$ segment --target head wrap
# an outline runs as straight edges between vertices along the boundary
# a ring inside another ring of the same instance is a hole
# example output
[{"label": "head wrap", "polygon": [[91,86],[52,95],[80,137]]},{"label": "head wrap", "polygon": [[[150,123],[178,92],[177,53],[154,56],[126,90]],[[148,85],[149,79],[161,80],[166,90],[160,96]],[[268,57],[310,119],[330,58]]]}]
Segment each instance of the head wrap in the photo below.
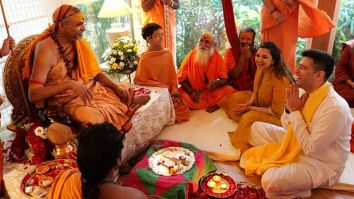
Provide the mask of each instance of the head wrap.
[{"label": "head wrap", "polygon": [[31,70],[33,63],[34,56],[34,52],[35,48],[38,43],[39,42],[49,37],[53,31],[53,30],[57,31],[57,30],[59,23],[76,13],[81,13],[79,8],[69,5],[64,4],[56,9],[53,14],[52,17],[54,25],[49,25],[49,27],[43,31],[40,35],[38,35],[32,43],[28,46],[26,54],[24,58],[25,64],[22,73],[22,80],[29,79],[29,78],[31,74]]}]

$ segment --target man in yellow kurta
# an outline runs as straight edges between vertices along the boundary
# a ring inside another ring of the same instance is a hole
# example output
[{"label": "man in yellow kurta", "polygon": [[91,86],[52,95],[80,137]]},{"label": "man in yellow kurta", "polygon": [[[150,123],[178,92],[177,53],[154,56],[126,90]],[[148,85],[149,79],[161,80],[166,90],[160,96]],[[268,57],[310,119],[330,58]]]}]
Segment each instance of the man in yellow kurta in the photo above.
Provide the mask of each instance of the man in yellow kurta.
[{"label": "man in yellow kurta", "polygon": [[149,100],[148,96],[134,98],[124,89],[116,84],[103,73],[100,71],[98,62],[92,50],[87,42],[82,37],[85,30],[84,24],[85,20],[83,13],[77,8],[69,5],[62,5],[53,12],[53,20],[54,24],[48,28],[40,35],[35,40],[29,47],[23,74],[24,79],[29,79],[29,98],[31,102],[35,103],[37,108],[43,108],[45,99],[49,107],[55,107],[53,112],[62,111],[69,116],[71,120],[78,122],[84,126],[91,124],[106,122],[112,123],[118,128],[128,132],[132,125],[130,121],[133,111],[130,107],[130,103],[144,104]]},{"label": "man in yellow kurta", "polygon": [[143,10],[142,20],[142,24],[145,25],[152,22],[161,25],[163,33],[164,33],[166,38],[164,42],[164,47],[170,49],[172,53],[175,61],[176,59],[176,23],[175,12],[179,7],[179,0],[141,0],[141,6]]},{"label": "man in yellow kurta", "polygon": [[[334,65],[334,61],[332,57],[326,53],[316,50],[307,50],[302,53],[303,57],[295,71],[297,77],[296,84],[287,90],[286,99],[286,105],[289,113],[284,113],[281,119],[283,128],[273,125],[265,123],[256,123],[252,126],[251,139],[249,143],[255,146],[246,151],[242,156],[240,162],[240,166],[245,169],[246,174],[255,174],[262,175],[262,186],[268,198],[284,198],[311,197],[311,189],[323,186],[327,187],[336,183],[343,171],[350,149],[349,143],[353,119],[348,104],[332,87],[327,81],[333,71]],[[306,92],[300,98],[298,87],[302,88]]]},{"label": "man in yellow kurta", "polygon": [[182,63],[177,75],[177,79],[181,86],[179,90],[183,97],[184,102],[192,109],[202,109],[214,106],[225,97],[237,91],[230,86],[226,85],[228,76],[227,71],[228,71],[223,59],[219,53],[214,48],[214,36],[210,33],[203,33],[197,46],[197,47],[188,54]]},{"label": "man in yellow kurta", "polygon": [[134,80],[135,84],[150,86],[164,87],[168,89],[171,95],[174,105],[176,117],[175,121],[178,123],[189,120],[190,116],[190,112],[188,107],[183,102],[180,93],[177,92],[177,80],[175,67],[172,54],[170,50],[161,46],[164,40],[164,34],[160,25],[155,23],[149,23],[143,27],[142,32],[143,37],[149,44],[148,50],[141,56]]}]

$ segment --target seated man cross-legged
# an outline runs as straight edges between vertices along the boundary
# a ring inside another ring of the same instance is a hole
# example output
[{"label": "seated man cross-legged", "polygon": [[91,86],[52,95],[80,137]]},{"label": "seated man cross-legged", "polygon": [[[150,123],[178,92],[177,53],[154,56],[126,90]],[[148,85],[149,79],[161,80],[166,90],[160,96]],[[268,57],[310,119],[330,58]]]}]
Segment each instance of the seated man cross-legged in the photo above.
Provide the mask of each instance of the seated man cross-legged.
[{"label": "seated man cross-legged", "polygon": [[[246,151],[241,157],[240,166],[245,169],[246,174],[250,174],[254,173],[262,176],[261,184],[268,198],[282,198],[309,197],[313,188],[330,186],[336,183],[342,173],[350,151],[349,141],[353,119],[347,102],[334,90],[332,86],[327,80],[331,76],[334,66],[334,61],[332,57],[323,51],[312,50],[307,50],[302,53],[303,57],[295,71],[297,77],[296,84],[292,85],[286,92],[286,106],[290,113],[283,113],[281,120],[283,128],[270,124],[259,122],[253,123],[251,134],[250,144],[256,146]],[[298,86],[306,92],[300,98]]]},{"label": "seated man cross-legged", "polygon": [[227,77],[228,79],[227,69],[223,59],[219,53],[214,48],[214,36],[210,33],[203,33],[198,44],[186,57],[182,63],[177,75],[178,81],[181,85],[180,91],[183,97],[184,102],[192,109],[203,109],[215,106],[220,101],[225,97],[237,91],[232,88],[233,87],[227,85]]},{"label": "seated man cross-legged", "polygon": [[184,104],[181,95],[177,90],[177,79],[175,67],[172,54],[170,50],[166,48],[163,48],[164,37],[163,32],[161,26],[155,23],[149,23],[143,27],[142,32],[143,37],[149,44],[147,51],[141,55],[138,67],[134,79],[134,83],[142,85],[151,86],[164,87],[168,89],[172,97],[176,117],[175,121],[178,123],[189,120],[190,112],[188,106]]},{"label": "seated man cross-legged", "polygon": [[29,48],[23,73],[24,80],[29,78],[29,99],[39,108],[44,107],[44,101],[50,106],[63,111],[70,119],[83,125],[94,124],[105,122],[109,122],[126,132],[130,129],[132,125],[130,119],[134,112],[129,104],[144,104],[149,100],[149,96],[143,96],[135,97],[126,90],[116,84],[103,73],[100,71],[98,62],[92,50],[89,45],[82,37],[85,30],[84,24],[85,20],[83,13],[77,8],[69,5],[62,5],[53,12],[53,20],[54,24],[48,28],[34,40]]}]

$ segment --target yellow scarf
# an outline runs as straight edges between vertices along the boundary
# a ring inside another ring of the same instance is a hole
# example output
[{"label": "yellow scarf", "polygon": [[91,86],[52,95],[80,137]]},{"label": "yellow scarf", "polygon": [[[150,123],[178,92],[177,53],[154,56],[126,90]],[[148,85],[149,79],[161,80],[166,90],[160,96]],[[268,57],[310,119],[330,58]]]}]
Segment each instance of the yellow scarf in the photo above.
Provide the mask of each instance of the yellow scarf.
[{"label": "yellow scarf", "polygon": [[[246,176],[253,173],[261,175],[268,169],[272,167],[280,167],[286,164],[294,162],[298,159],[302,151],[301,145],[299,144],[291,126],[289,124],[287,131],[281,143],[274,143],[266,144],[259,146],[251,148],[245,152],[243,154],[240,161],[240,166],[245,169]],[[313,116],[316,111],[318,107],[329,92],[330,88],[330,84],[327,82],[310,94],[310,95],[301,112],[302,115],[306,123],[307,127],[309,127],[312,120]]]}]

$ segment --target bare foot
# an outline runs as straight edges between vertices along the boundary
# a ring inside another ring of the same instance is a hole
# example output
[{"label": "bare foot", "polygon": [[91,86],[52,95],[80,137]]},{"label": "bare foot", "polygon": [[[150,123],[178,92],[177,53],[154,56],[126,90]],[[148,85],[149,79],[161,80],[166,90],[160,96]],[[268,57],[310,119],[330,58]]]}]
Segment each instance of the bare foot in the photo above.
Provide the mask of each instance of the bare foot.
[{"label": "bare foot", "polygon": [[219,109],[220,107],[217,105],[213,105],[215,106],[212,106],[206,109],[206,112],[211,113],[212,113]]},{"label": "bare foot", "polygon": [[137,96],[134,96],[133,103],[134,104],[139,106],[140,105],[145,105],[150,100],[150,96],[148,95],[141,95]]}]

